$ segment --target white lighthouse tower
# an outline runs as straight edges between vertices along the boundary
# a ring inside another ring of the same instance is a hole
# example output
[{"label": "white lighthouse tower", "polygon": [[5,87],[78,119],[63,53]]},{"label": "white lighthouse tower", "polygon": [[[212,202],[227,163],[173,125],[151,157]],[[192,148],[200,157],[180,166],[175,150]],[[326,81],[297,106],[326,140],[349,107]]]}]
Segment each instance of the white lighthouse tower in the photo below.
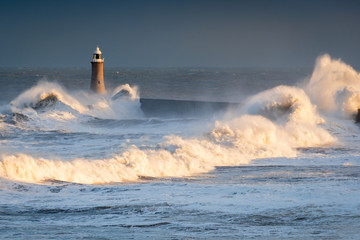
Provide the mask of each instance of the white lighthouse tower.
[{"label": "white lighthouse tower", "polygon": [[91,90],[95,91],[94,92],[103,94],[107,92],[106,91],[103,74],[103,69],[104,59],[100,58],[103,56],[101,56],[102,54],[98,46],[97,46],[96,50],[93,53],[93,59],[91,60],[92,68],[91,86]]}]

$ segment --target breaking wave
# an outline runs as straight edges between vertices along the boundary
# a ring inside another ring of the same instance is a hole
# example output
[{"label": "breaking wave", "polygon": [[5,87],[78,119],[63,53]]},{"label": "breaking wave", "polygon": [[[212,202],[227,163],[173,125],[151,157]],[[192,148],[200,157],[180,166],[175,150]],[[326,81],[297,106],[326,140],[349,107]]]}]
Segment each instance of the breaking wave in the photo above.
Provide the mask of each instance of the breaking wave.
[{"label": "breaking wave", "polygon": [[300,131],[290,127],[284,128],[261,116],[244,115],[229,122],[217,122],[215,128],[203,137],[185,139],[178,136],[167,136],[165,141],[159,144],[156,149],[149,149],[143,150],[133,145],[124,152],[111,158],[94,160],[78,159],[70,161],[58,161],[41,158],[36,158],[23,154],[1,156],[0,176],[13,180],[31,182],[42,182],[48,180],[56,180],[89,184],[133,181],[138,180],[140,176],[155,177],[181,177],[206,172],[212,170],[217,166],[228,166],[246,164],[255,158],[278,157],[296,157],[296,148],[313,144],[329,144],[335,140],[325,130],[315,133],[303,127]]},{"label": "breaking wave", "polygon": [[[32,120],[31,123],[41,127],[43,129],[56,130],[56,126],[60,126],[61,128],[68,127],[73,130],[72,124],[86,121],[90,118],[107,119],[126,119],[141,118],[144,116],[140,108],[140,104],[137,87],[132,87],[127,84],[119,86],[110,94],[106,95],[100,95],[94,94],[84,91],[70,92],[58,84],[53,82],[47,82],[41,81],[35,86],[24,92],[11,102],[9,108],[14,115],[20,115]],[[55,123],[61,123],[60,125]]]},{"label": "breaking wave", "polygon": [[[158,144],[156,148],[145,149],[133,146],[119,154],[107,159],[88,160],[84,159],[75,159],[71,161],[59,161],[41,158],[35,158],[26,154],[5,155],[1,156],[0,171],[0,176],[13,180],[31,182],[42,182],[48,180],[56,180],[89,184],[133,181],[138,180],[141,176],[154,177],[181,177],[211,171],[217,166],[229,166],[245,164],[256,158],[283,157],[294,157],[297,153],[296,148],[331,144],[337,140],[318,124],[324,121],[318,114],[303,90],[292,87],[281,86],[276,88],[263,92],[249,99],[245,105],[235,113],[236,117],[216,121],[213,128],[202,136],[187,138],[172,135],[166,136],[164,141]],[[123,89],[117,89],[120,93]]]},{"label": "breaking wave", "polygon": [[[354,69],[339,60],[333,60],[327,54],[317,59],[313,74],[304,88],[285,86],[279,86],[259,93],[247,99],[241,107],[232,110],[222,118],[214,121],[211,127],[196,136],[186,137],[178,135],[164,134],[164,139],[158,143],[138,146],[132,145],[107,158],[91,160],[80,158],[69,161],[34,157],[26,154],[4,154],[0,156],[0,177],[13,180],[37,183],[52,180],[90,184],[136,181],[143,177],[182,177],[211,171],[217,166],[231,166],[251,163],[252,159],[280,157],[297,157],[297,148],[327,146],[337,143],[337,139],[326,129],[326,118],[320,114],[340,113],[344,116],[349,117],[355,114],[360,105],[360,76]],[[106,119],[124,119],[143,118],[140,107],[138,89],[127,84],[118,87],[109,95],[101,96],[84,92],[69,93],[56,83],[40,83],[25,92],[11,102],[13,111],[33,117],[39,115],[46,119],[63,114],[62,121],[69,122],[74,118],[85,116]]]},{"label": "breaking wave", "polygon": [[286,86],[279,86],[272,89],[263,92],[256,95],[252,97],[248,100],[242,110],[246,113],[253,115],[261,115],[274,121],[279,122],[300,122],[310,124],[324,123],[324,119],[320,117],[317,111],[315,106],[313,106],[310,99],[302,89],[294,87]]},{"label": "breaking wave", "polygon": [[61,102],[65,105],[77,112],[82,113],[87,112],[88,108],[82,104],[75,98],[66,92],[59,84],[50,82],[45,82],[41,81],[35,86],[19,95],[16,99],[13,100],[10,104],[14,109],[18,110],[26,108],[43,109],[47,107],[54,106],[57,102]]},{"label": "breaking wave", "polygon": [[317,59],[313,73],[308,83],[305,87],[305,91],[307,92],[314,104],[318,106],[321,111],[339,116],[342,116],[346,118],[352,118],[357,112],[360,107],[360,74],[350,66],[346,64],[339,59],[333,59],[328,55],[323,55]]}]

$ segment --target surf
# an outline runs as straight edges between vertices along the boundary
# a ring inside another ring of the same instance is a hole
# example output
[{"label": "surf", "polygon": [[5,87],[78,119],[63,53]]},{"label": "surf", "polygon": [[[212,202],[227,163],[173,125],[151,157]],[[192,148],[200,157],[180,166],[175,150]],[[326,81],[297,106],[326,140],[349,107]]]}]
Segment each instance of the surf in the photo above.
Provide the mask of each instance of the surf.
[{"label": "surf", "polygon": [[[343,116],[351,117],[359,106],[357,101],[359,74],[349,66],[339,60],[334,60],[325,54],[316,61],[313,74],[302,87],[281,85],[258,93],[248,98],[241,104],[234,105],[214,119],[199,119],[196,131],[190,129],[179,129],[170,134],[168,127],[175,129],[181,127],[175,122],[159,121],[154,125],[144,124],[143,120],[131,130],[146,132],[151,128],[156,132],[161,132],[161,139],[144,141],[140,140],[136,143],[126,143],[109,157],[91,159],[87,158],[76,158],[69,160],[61,160],[61,156],[51,157],[39,157],[24,153],[16,153],[2,154],[0,158],[0,177],[16,181],[36,183],[46,183],[46,181],[60,181],[87,184],[97,184],[139,181],[144,177],[158,178],[169,177],[185,177],[205,173],[213,170],[218,166],[236,166],[250,164],[254,159],[269,158],[296,158],[299,153],[298,149],[336,146],[339,142],[328,122],[328,115],[340,111],[339,121],[343,121]],[[89,119],[113,119],[118,120],[147,119],[141,109],[140,92],[136,87],[125,84],[116,88],[106,95],[96,95],[85,91],[71,92],[55,83],[41,82],[40,83],[21,94],[10,103],[12,111],[29,116],[29,122],[37,122],[38,126],[47,124],[54,119],[62,123],[72,131],[76,131],[84,123],[88,123]],[[98,134],[92,126],[86,126],[87,131]],[[115,125],[112,125],[112,132],[123,131]],[[329,86],[330,91],[320,92],[324,86]],[[52,128],[59,129],[59,125],[52,124]],[[326,100],[330,100],[329,105],[325,104]],[[101,125],[109,121],[100,121]],[[181,117],[178,121],[185,121]]]}]

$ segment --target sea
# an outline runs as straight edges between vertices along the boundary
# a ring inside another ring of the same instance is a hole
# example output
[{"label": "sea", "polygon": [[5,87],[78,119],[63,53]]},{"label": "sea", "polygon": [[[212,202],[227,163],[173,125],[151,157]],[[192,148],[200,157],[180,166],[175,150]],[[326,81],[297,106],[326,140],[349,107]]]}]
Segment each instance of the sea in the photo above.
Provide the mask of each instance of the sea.
[{"label": "sea", "polygon": [[104,68],[104,76],[107,94],[97,94],[90,91],[91,68],[48,69],[24,68],[0,68],[0,239],[322,239],[360,239],[360,125],[355,121],[360,103],[360,74],[356,69],[341,60],[324,55],[314,60],[314,68],[240,68],[236,69],[212,68]]}]

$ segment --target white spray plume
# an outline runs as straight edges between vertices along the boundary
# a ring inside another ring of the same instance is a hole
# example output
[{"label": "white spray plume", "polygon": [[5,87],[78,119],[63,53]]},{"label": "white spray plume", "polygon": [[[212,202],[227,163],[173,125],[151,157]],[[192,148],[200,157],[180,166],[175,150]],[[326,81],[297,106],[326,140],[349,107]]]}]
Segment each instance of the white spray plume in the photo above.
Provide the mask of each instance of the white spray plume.
[{"label": "white spray plume", "polygon": [[[122,91],[126,91],[127,95],[113,98],[113,95],[101,95],[90,92],[83,91],[71,92],[71,93],[58,84],[53,82],[41,81],[35,86],[24,92],[11,102],[10,107],[13,112],[25,114],[35,121],[38,120],[38,125],[45,129],[52,128],[53,125],[58,126],[56,122],[63,123],[70,120],[72,124],[80,120],[84,117],[93,117],[105,119],[125,119],[142,118],[143,114],[140,108],[139,94],[136,86],[132,87],[128,84],[118,86],[113,93],[116,94]],[[41,106],[40,111],[35,111],[39,105]]]},{"label": "white spray plume", "polygon": [[354,115],[360,107],[360,74],[351,67],[343,62],[339,59],[335,60],[326,54],[317,59],[313,73],[305,89],[314,103],[318,106],[320,110],[328,113],[332,113],[347,117]]},{"label": "white spray plume", "polygon": [[89,110],[75,98],[66,92],[59,84],[52,82],[41,81],[35,86],[24,92],[11,102],[10,104],[16,108],[20,109],[25,108],[31,108],[35,107],[38,102],[42,100],[51,95],[55,97],[66,105],[70,107],[80,113],[84,113]]}]

